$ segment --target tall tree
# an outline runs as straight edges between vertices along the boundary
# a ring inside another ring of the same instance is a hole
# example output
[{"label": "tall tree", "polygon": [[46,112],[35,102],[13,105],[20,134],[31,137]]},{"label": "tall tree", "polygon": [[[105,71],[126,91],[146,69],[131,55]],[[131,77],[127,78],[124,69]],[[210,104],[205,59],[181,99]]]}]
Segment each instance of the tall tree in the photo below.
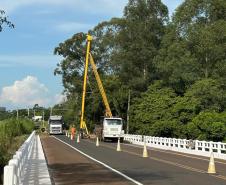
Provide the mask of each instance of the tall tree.
[{"label": "tall tree", "polygon": [[124,10],[124,17],[125,23],[118,35],[118,41],[120,46],[120,50],[118,54],[120,57],[117,58],[120,65],[120,77],[123,82],[128,85],[135,90],[140,91],[145,91],[150,83],[155,77],[155,70],[153,64],[153,60],[157,53],[160,47],[160,43],[164,32],[165,25],[168,20],[168,10],[166,6],[159,0],[129,0],[128,4]]},{"label": "tall tree", "polygon": [[187,0],[178,7],[172,19],[172,23],[168,26],[168,30],[163,40],[161,49],[158,56],[156,59],[156,65],[161,75],[169,84],[174,85],[179,93],[183,93],[187,87],[188,87],[197,80],[201,78],[225,78],[226,62],[225,58],[226,56],[226,47],[225,43],[226,35],[226,2],[222,0]]}]

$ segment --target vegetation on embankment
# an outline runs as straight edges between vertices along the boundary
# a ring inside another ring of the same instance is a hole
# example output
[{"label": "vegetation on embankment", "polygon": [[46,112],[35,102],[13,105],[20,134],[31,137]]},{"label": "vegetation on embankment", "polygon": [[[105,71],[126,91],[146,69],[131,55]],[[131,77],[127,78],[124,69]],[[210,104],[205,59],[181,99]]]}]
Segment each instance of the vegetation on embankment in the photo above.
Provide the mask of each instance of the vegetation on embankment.
[{"label": "vegetation on embankment", "polygon": [[12,119],[7,119],[5,120],[0,122],[0,175],[1,173],[0,183],[1,185],[2,178],[3,168],[7,163],[8,161],[25,140],[27,137],[32,131],[34,127],[34,126],[33,122],[27,119],[18,119],[20,120]]}]

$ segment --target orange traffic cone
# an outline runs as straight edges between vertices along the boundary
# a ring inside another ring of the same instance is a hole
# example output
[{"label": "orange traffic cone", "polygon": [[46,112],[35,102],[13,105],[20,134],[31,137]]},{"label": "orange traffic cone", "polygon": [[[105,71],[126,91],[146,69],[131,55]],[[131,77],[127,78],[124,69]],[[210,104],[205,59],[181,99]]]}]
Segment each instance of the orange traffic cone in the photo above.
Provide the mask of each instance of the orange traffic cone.
[{"label": "orange traffic cone", "polygon": [[80,141],[80,138],[78,133],[77,138],[77,143],[81,142]]},{"label": "orange traffic cone", "polygon": [[146,158],[148,157],[148,154],[146,144],[146,140],[144,143],[143,153],[143,157]]},{"label": "orange traffic cone", "polygon": [[99,138],[97,136],[96,143],[97,148],[99,145]]},{"label": "orange traffic cone", "polygon": [[208,173],[211,174],[215,174],[216,172],[215,168],[214,155],[212,151],[211,153],[210,160],[208,169]]},{"label": "orange traffic cone", "polygon": [[118,138],[117,151],[121,151],[120,143],[120,139]]}]

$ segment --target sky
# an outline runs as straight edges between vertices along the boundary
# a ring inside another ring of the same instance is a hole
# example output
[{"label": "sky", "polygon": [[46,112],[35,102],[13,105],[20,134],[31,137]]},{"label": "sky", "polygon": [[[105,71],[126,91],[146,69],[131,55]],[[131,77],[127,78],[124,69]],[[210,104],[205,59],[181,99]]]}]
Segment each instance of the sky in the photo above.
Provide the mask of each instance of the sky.
[{"label": "sky", "polygon": [[[91,29],[100,22],[109,20],[113,17],[122,17],[124,8],[129,0],[0,0],[0,8],[5,11],[10,21],[16,26],[13,30],[6,27],[0,33],[0,107],[3,106],[8,109],[25,108],[32,108],[37,103],[41,106],[48,107],[65,100],[63,89],[61,77],[53,74],[56,65],[62,58],[53,54],[54,48],[61,42],[69,38],[74,34],[78,32],[86,32]],[[184,1],[182,0],[162,0],[163,3],[168,6],[171,15],[176,7]]]}]

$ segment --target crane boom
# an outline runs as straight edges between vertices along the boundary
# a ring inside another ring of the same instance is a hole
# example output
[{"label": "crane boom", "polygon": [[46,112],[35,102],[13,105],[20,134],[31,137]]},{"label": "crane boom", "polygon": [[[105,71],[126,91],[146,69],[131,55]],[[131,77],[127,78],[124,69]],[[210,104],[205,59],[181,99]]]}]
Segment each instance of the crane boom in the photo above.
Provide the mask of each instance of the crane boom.
[{"label": "crane boom", "polygon": [[90,47],[90,43],[92,39],[93,38],[89,35],[87,35],[87,43],[86,58],[85,62],[84,77],[83,86],[82,101],[81,116],[80,125],[80,129],[84,129],[86,130],[86,134],[89,134],[88,131],[84,118],[84,114],[85,102],[86,91],[87,79],[88,67],[89,57]]},{"label": "crane boom", "polygon": [[86,91],[87,82],[88,64],[90,60],[90,62],[98,85],[99,90],[101,94],[105,107],[105,116],[108,117],[112,118],[112,114],[107,98],[102,82],[99,75],[94,61],[92,56],[90,52],[90,48],[92,37],[89,35],[87,35],[87,43],[86,56],[84,74],[83,88],[82,99],[81,117],[80,124],[80,129],[83,130],[83,128],[86,132],[86,134],[89,134],[88,131],[84,118],[85,101]]},{"label": "crane boom", "polygon": [[90,62],[95,76],[99,89],[100,92],[105,106],[105,116],[108,117],[112,117],[112,113],[109,105],[105,91],[103,87],[102,82],[99,75],[95,64],[92,56],[90,52],[89,56],[90,54]]}]

